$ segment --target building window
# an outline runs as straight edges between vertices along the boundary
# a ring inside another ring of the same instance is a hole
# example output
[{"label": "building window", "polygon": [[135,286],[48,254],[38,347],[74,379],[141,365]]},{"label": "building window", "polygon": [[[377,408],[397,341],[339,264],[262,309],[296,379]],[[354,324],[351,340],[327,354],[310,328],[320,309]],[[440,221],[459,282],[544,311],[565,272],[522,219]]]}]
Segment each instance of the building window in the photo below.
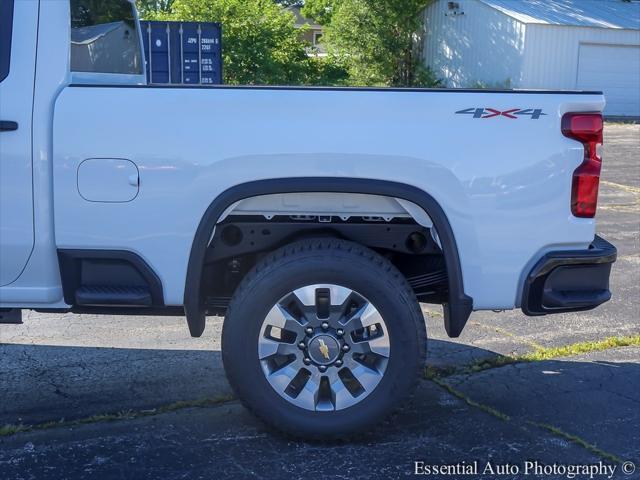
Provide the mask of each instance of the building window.
[{"label": "building window", "polygon": [[80,72],[123,74],[142,74],[142,58],[138,31],[137,31],[133,4],[127,0],[71,0],[71,71]]},{"label": "building window", "polygon": [[8,76],[10,64],[11,52],[12,34],[13,14],[14,0],[0,0],[0,83]]},{"label": "building window", "polygon": [[323,35],[322,32],[314,32],[313,39],[313,45],[315,46],[319,46],[321,39]]}]

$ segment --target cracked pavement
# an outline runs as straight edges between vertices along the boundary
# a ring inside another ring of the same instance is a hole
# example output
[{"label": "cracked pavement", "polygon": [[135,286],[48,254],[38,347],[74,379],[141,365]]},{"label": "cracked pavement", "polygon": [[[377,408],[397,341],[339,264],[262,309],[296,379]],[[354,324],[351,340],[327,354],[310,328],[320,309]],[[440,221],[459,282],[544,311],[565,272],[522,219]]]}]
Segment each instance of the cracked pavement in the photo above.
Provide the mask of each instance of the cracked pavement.
[{"label": "cracked pavement", "polygon": [[[602,453],[640,464],[640,347],[630,346],[546,361],[508,365],[468,375],[453,375],[443,380],[460,394],[456,396],[430,380],[421,380],[414,402],[391,420],[354,443],[320,445],[288,440],[270,432],[236,401],[208,407],[188,408],[138,418],[56,427],[0,437],[0,479],[43,478],[282,478],[398,478],[412,474],[415,460],[438,465],[472,461],[519,464],[534,458],[545,463],[611,463]],[[111,317],[25,313],[24,325],[0,325],[0,424],[32,424],[127,411],[140,412],[181,401],[231,395],[220,358],[221,318],[210,318],[203,338],[190,339],[183,317]],[[456,368],[495,355],[523,354],[539,348],[639,334],[640,299],[640,125],[605,125],[605,155],[598,216],[598,232],[616,245],[620,256],[612,271],[613,300],[592,312],[529,318],[518,312],[475,312],[460,339],[446,338],[440,309],[424,305],[429,337],[428,365]],[[511,419],[505,420],[473,404],[489,407]],[[539,423],[559,429],[565,435],[540,427]],[[638,478],[622,474],[618,468],[615,478]]]}]

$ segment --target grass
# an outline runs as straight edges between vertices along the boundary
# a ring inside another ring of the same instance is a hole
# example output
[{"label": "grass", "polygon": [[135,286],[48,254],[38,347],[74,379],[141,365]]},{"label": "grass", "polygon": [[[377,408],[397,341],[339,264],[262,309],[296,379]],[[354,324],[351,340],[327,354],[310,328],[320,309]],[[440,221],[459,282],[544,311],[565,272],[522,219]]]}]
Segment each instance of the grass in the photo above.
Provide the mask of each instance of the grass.
[{"label": "grass", "polygon": [[[612,461],[619,464],[623,461],[617,456],[602,450],[578,436],[573,434],[568,433],[559,428],[552,425],[525,420],[525,424],[546,430],[554,435],[584,448],[603,459]],[[472,399],[464,393],[454,387],[441,378],[434,377],[430,379],[438,385],[454,396],[462,400],[472,407],[477,408],[503,421],[508,422],[513,421],[512,417],[488,405],[476,401]]]},{"label": "grass", "polygon": [[639,123],[639,121],[633,118],[626,119],[620,118],[616,118],[608,119],[606,116],[604,120],[605,124],[605,129],[607,125],[613,125],[617,126],[622,125],[635,125]]},{"label": "grass", "polygon": [[580,446],[600,457],[618,464],[622,463],[622,460],[616,456],[600,449],[594,445],[575,435],[565,432],[561,429],[552,425],[530,421],[525,422],[533,426],[544,429],[555,435]]},{"label": "grass", "polygon": [[[581,446],[604,460],[609,460],[617,464],[623,463],[621,459],[615,455],[607,452],[590,443],[577,435],[568,433],[558,427],[548,424],[525,420],[525,424],[546,430],[552,434],[574,444]],[[472,399],[464,393],[454,387],[441,378],[434,377],[430,379],[438,385],[454,396],[462,400],[472,407],[477,408],[505,422],[513,422],[512,417],[488,405],[476,401]]]},{"label": "grass", "polygon": [[541,349],[545,347],[527,338],[514,334],[507,330],[493,325],[488,325],[475,321],[470,321],[472,325],[496,332],[514,339],[519,342],[527,345],[535,349]]},{"label": "grass", "polygon": [[51,421],[43,423],[31,425],[17,424],[7,424],[0,427],[0,437],[7,437],[22,432],[36,431],[62,427],[72,427],[81,425],[115,421],[121,420],[142,418],[176,411],[187,408],[203,408],[216,406],[235,399],[230,396],[219,396],[217,397],[205,398],[187,401],[179,401],[152,409],[136,411],[129,410],[113,413],[99,414],[72,420],[61,419],[57,421]]},{"label": "grass", "polygon": [[[459,374],[468,374],[516,363],[535,362],[577,355],[626,346],[640,346],[640,335],[609,337],[599,341],[581,342],[558,347],[543,347],[531,342],[527,342],[535,348],[532,352],[520,355],[491,357],[462,367],[436,367],[430,366],[425,369],[425,377],[472,407],[477,408],[503,421],[513,421],[510,416],[490,406],[477,402],[445,381],[444,377]],[[31,425],[17,424],[8,424],[0,427],[0,437],[7,437],[22,432],[36,431],[62,427],[69,427],[128,419],[142,418],[176,411],[187,408],[203,408],[217,406],[234,399],[230,395],[186,401],[179,401],[152,409],[136,411],[128,410],[115,413],[99,414],[73,420],[60,420]],[[525,423],[548,431],[553,434],[586,449],[604,459],[620,463],[620,458],[604,451],[576,435],[570,434],[552,425],[525,420]]]},{"label": "grass", "polygon": [[507,421],[511,420],[511,417],[489,406],[475,401],[443,380],[437,377],[431,379],[437,384],[443,388],[456,397],[464,401],[469,405],[484,411],[489,414],[502,420]]},{"label": "grass", "polygon": [[603,180],[599,180],[601,184],[609,186],[627,191],[631,193],[640,194],[640,188],[622,184],[617,183]]},{"label": "grass", "polygon": [[458,374],[469,374],[513,364],[520,363],[536,362],[578,355],[621,347],[634,346],[640,346],[640,335],[610,337],[597,341],[587,341],[556,347],[537,347],[531,352],[518,355],[499,355],[477,361],[461,367],[426,367],[425,374],[426,379],[440,378]]},{"label": "grass", "polygon": [[[483,360],[461,367],[436,367],[430,366],[425,369],[425,378],[429,379],[454,396],[462,400],[467,404],[506,422],[513,421],[512,417],[488,405],[476,401],[471,398],[445,381],[445,377],[458,374],[468,374],[516,363],[537,362],[606,350],[612,348],[631,346],[640,346],[640,335],[609,337],[599,341],[587,341],[556,347],[548,347],[536,346],[532,352],[520,355],[506,356],[498,356]],[[622,463],[621,459],[615,455],[602,450],[593,444],[576,435],[568,433],[558,427],[525,419],[525,424],[545,430],[556,436],[574,444],[578,445],[605,460],[609,460],[618,464]]]},{"label": "grass", "polygon": [[427,308],[424,308],[423,306],[422,311],[423,313],[435,318],[444,316],[442,312],[440,311]]}]

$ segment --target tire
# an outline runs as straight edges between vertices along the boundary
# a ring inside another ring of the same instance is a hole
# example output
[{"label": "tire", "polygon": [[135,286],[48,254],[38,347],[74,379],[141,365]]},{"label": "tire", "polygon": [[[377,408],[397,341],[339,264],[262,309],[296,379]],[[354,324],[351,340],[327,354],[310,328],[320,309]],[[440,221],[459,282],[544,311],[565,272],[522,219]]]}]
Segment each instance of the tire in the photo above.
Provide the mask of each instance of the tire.
[{"label": "tire", "polygon": [[421,375],[426,355],[426,332],[424,319],[415,295],[403,275],[387,260],[375,252],[352,242],[330,238],[318,238],[291,243],[268,255],[249,272],[238,287],[230,303],[224,323],[222,337],[222,357],[228,379],[234,391],[246,407],[267,424],[292,436],[313,440],[343,439],[368,430],[402,405],[412,394]]}]

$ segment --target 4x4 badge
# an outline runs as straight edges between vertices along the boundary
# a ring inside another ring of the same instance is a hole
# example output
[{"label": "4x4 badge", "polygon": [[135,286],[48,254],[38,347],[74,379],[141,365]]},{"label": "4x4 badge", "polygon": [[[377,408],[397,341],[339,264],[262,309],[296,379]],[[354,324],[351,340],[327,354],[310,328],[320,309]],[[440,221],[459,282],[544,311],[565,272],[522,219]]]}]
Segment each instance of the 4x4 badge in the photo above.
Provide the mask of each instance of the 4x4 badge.
[{"label": "4x4 badge", "polygon": [[520,116],[529,116],[531,119],[536,120],[547,114],[543,113],[542,109],[532,108],[525,109],[515,108],[504,110],[500,110],[486,107],[482,108],[473,107],[454,112],[457,114],[464,114],[471,115],[475,118],[480,118],[487,119],[485,118],[504,117],[512,119],[516,119]]}]

